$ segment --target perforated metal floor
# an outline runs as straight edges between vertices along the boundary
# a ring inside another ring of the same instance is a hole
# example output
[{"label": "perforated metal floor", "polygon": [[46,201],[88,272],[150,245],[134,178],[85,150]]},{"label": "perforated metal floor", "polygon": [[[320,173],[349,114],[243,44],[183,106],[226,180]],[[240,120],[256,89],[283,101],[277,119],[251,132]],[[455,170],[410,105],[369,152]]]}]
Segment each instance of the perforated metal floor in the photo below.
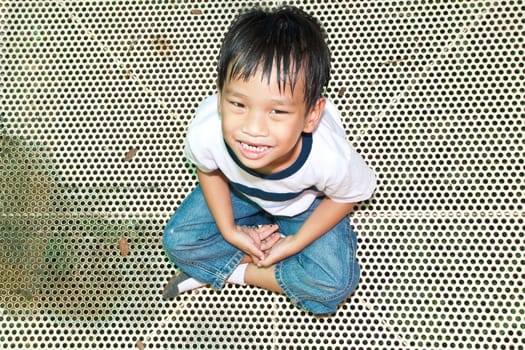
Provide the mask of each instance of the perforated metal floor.
[{"label": "perforated metal floor", "polygon": [[522,349],[525,341],[524,134],[524,5],[523,1],[291,1],[318,17],[326,26],[334,58],[333,77],[327,93],[341,109],[349,139],[377,172],[380,184],[373,198],[351,215],[358,236],[362,278],[358,289],[333,317],[315,318],[296,310],[285,298],[255,288],[227,286],[221,293],[202,288],[165,303],[159,291],[173,270],[159,243],[165,223],[197,181],[182,154],[185,131],[199,102],[214,91],[214,65],[222,35],[235,14],[250,3],[242,1],[10,1],[1,2],[2,20],[0,146],[0,340],[1,349],[39,348],[134,349]]}]

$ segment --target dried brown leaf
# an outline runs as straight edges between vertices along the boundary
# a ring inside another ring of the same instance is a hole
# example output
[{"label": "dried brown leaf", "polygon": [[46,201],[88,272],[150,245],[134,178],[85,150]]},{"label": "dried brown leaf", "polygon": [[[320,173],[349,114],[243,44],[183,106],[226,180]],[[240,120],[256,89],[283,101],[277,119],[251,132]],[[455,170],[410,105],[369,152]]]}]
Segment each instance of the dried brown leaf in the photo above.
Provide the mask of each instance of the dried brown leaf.
[{"label": "dried brown leaf", "polygon": [[120,253],[123,256],[127,256],[130,252],[129,243],[127,237],[123,236],[119,239],[118,245]]},{"label": "dried brown leaf", "polygon": [[134,158],[138,151],[138,148],[132,147],[125,155],[124,160],[126,161],[130,161]]}]

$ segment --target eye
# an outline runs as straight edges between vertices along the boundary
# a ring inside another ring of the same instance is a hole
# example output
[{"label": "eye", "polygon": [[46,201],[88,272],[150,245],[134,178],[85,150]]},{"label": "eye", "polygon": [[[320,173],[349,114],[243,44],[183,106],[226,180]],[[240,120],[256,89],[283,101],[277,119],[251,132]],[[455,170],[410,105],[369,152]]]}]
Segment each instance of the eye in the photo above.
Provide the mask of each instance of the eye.
[{"label": "eye", "polygon": [[278,115],[288,114],[288,112],[287,111],[274,109],[274,110],[271,111],[271,114]]},{"label": "eye", "polygon": [[228,102],[230,103],[232,107],[236,108],[241,109],[245,107],[245,105],[239,102],[233,101]]}]

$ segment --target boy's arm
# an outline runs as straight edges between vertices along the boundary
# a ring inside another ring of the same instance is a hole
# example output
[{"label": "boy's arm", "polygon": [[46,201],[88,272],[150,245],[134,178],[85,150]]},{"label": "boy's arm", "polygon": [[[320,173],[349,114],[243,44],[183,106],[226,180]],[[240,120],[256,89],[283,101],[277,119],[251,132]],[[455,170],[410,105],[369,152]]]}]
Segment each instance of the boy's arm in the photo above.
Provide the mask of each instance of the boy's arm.
[{"label": "boy's arm", "polygon": [[197,170],[197,173],[203,194],[208,207],[219,229],[225,240],[251,256],[253,261],[258,261],[265,256],[256,237],[250,237],[249,229],[243,229],[235,224],[230,194],[230,190],[227,181],[222,172],[218,170],[207,173]]},{"label": "boy's arm", "polygon": [[321,202],[304,223],[298,232],[283,239],[274,246],[266,257],[257,264],[261,267],[268,267],[280,261],[301,251],[311,243],[326,233],[344,218],[354,207],[356,203],[337,203],[328,198],[324,198]]}]

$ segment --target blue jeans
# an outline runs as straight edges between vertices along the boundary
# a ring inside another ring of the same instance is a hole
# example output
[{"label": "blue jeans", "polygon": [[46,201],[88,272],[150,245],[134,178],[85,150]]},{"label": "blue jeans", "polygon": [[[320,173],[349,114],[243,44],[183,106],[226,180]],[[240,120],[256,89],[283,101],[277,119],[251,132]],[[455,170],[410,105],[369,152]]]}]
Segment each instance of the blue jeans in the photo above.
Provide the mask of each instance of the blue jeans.
[{"label": "blue jeans", "polygon": [[[360,267],[356,258],[357,241],[348,218],[345,218],[332,229],[297,254],[277,263],[275,267],[275,278],[282,289],[294,304],[315,314],[328,314],[335,313],[337,306],[347,298],[355,289],[359,281]],[[202,282],[209,284],[216,289],[221,289],[229,276],[239,264],[245,253],[225,241],[218,229],[204,199],[199,185],[183,202],[167,224],[163,236],[164,249],[172,262],[189,275]],[[235,221],[238,225],[246,226],[275,223],[279,225],[279,232],[285,235],[295,234],[322,199],[317,199],[307,211],[294,217],[271,216],[255,204],[232,191],[231,198]]]}]

